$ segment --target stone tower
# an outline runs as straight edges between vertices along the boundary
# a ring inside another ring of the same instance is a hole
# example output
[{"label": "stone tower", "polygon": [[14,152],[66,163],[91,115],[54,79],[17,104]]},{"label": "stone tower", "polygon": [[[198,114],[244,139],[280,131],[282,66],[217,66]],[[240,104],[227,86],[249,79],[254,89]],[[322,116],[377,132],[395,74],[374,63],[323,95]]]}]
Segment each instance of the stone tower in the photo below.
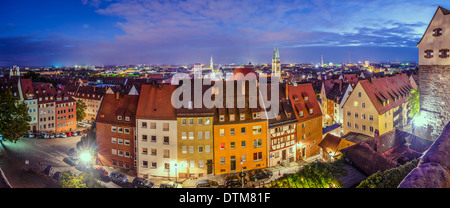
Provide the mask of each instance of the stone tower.
[{"label": "stone tower", "polygon": [[420,108],[419,125],[426,127],[431,131],[431,136],[435,138],[440,135],[444,127],[450,120],[450,34],[450,11],[444,8],[439,6],[436,11],[422,38],[417,45],[419,49],[419,78]]},{"label": "stone tower", "polygon": [[274,48],[272,63],[272,76],[274,76],[279,77],[280,81],[281,82],[282,82],[281,73],[281,66],[279,53],[278,46],[275,47],[277,48]]}]

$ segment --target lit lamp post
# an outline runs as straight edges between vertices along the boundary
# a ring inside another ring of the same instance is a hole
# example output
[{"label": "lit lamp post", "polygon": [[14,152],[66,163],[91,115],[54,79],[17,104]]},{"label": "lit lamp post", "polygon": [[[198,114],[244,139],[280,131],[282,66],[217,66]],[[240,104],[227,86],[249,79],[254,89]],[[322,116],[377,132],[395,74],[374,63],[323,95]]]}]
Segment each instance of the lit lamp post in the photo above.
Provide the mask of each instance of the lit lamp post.
[{"label": "lit lamp post", "polygon": [[87,166],[85,167],[89,167],[91,165],[92,161],[92,156],[90,152],[89,151],[85,151],[79,154],[79,157],[81,161],[82,162]]}]

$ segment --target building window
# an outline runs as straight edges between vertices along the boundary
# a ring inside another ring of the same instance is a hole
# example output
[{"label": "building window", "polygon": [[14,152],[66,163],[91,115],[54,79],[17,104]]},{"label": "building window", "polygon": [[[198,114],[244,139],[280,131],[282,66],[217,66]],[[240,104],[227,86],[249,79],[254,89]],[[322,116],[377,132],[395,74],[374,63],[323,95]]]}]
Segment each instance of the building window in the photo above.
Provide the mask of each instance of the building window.
[{"label": "building window", "polygon": [[364,114],[362,114],[361,117],[364,121],[366,119],[366,115]]},{"label": "building window", "polygon": [[225,129],[221,129],[219,130],[220,136],[225,136]]},{"label": "building window", "polygon": [[230,145],[230,149],[235,149],[235,142],[231,142]]},{"label": "building window", "polygon": [[198,153],[203,153],[203,146],[198,146]]},{"label": "building window", "polygon": [[433,31],[433,36],[437,37],[442,35],[442,28],[435,28]]},{"label": "building window", "polygon": [[194,119],[192,118],[187,119],[189,120],[189,125],[194,125]]},{"label": "building window", "polygon": [[220,115],[219,117],[219,121],[224,121],[224,115]]},{"label": "building window", "polygon": [[147,135],[142,135],[142,141],[147,142]]},{"label": "building window", "polygon": [[254,161],[262,161],[262,152],[256,152],[258,153],[254,153],[253,156]]},{"label": "building window", "polygon": [[372,121],[373,121],[373,115],[369,115],[369,120]]},{"label": "building window", "polygon": [[205,148],[205,153],[210,153],[210,145],[206,145]]},{"label": "building window", "polygon": [[147,128],[147,122],[142,122],[141,126],[143,127],[141,128]]},{"label": "building window", "polygon": [[186,118],[182,118],[181,121],[181,123],[183,126],[187,124],[187,119]]},{"label": "building window", "polygon": [[122,127],[118,127],[118,133],[123,133],[123,128]]},{"label": "building window", "polygon": [[111,143],[116,144],[117,139],[115,138],[111,138]]},{"label": "building window", "polygon": [[156,142],[156,136],[151,136],[151,142]]},{"label": "building window", "polygon": [[170,158],[170,150],[166,150],[168,149],[164,150],[163,158]]},{"label": "building window", "polygon": [[364,125],[362,125],[362,131],[366,131],[366,126]]},{"label": "building window", "polygon": [[433,50],[425,50],[424,53],[424,57],[427,58],[432,58],[433,56]]},{"label": "building window", "polygon": [[120,120],[118,121],[122,120],[122,116],[117,116],[117,120]]},{"label": "building window", "polygon": [[362,106],[362,108],[365,108],[365,103],[363,101]]},{"label": "building window", "polygon": [[197,125],[203,125],[203,119],[202,118],[198,118],[197,121]]},{"label": "building window", "polygon": [[246,114],[242,113],[240,115],[240,120],[245,120],[245,115]]},{"label": "building window", "polygon": [[356,100],[354,103],[354,107],[358,107],[358,102]]},{"label": "building window", "polygon": [[126,116],[125,119],[125,121],[130,121],[130,117]]},{"label": "building window", "polygon": [[362,94],[361,92],[358,92],[358,97],[360,98]]},{"label": "building window", "polygon": [[253,119],[259,119],[260,117],[260,113],[253,113]]},{"label": "building window", "polygon": [[373,132],[374,131],[372,126],[371,127],[370,125],[369,130],[372,134]]},{"label": "building window", "polygon": [[220,143],[220,150],[225,150],[225,143]]},{"label": "building window", "polygon": [[163,144],[168,145],[169,143],[169,137],[168,136],[164,136],[164,139]]},{"label": "building window", "polygon": [[254,139],[253,142],[253,148],[258,148],[262,147],[262,139]]},{"label": "building window", "polygon": [[246,134],[246,127],[241,127],[241,134]]},{"label": "building window", "polygon": [[235,121],[235,116],[236,115],[233,114],[229,115],[230,121]]},{"label": "building window", "polygon": [[189,146],[189,153],[192,154],[194,153],[194,146]]},{"label": "building window", "polygon": [[148,153],[148,148],[142,148],[142,153],[143,155],[147,155]]},{"label": "building window", "polygon": [[230,135],[233,136],[235,135],[235,128],[231,128],[230,131]]},{"label": "building window", "polygon": [[119,145],[123,145],[123,139],[118,139],[118,143]]},{"label": "building window", "polygon": [[169,131],[169,123],[163,123],[163,131]]},{"label": "building window", "polygon": [[262,132],[262,126],[253,126],[253,135],[261,134]]},{"label": "building window", "polygon": [[156,122],[150,122],[150,129],[156,129]]},{"label": "building window", "polygon": [[198,132],[198,139],[203,139],[203,132]]},{"label": "building window", "polygon": [[143,161],[142,166],[143,168],[147,168],[148,166],[148,161]]},{"label": "building window", "polygon": [[210,118],[205,118],[205,125],[210,125]]},{"label": "building window", "polygon": [[210,139],[210,133],[211,132],[207,131],[205,133],[205,139]]},{"label": "building window", "polygon": [[246,141],[241,141],[241,148],[246,148]]},{"label": "building window", "polygon": [[187,146],[182,146],[182,153],[185,154],[187,153]]},{"label": "building window", "polygon": [[157,156],[157,149],[151,149],[151,155],[153,156]]},{"label": "building window", "polygon": [[116,132],[117,127],[113,126],[112,125],[111,130],[112,132]]},{"label": "building window", "polygon": [[194,132],[189,132],[189,140],[194,140]]},{"label": "building window", "polygon": [[358,114],[359,113],[355,112],[355,118],[358,118]]},{"label": "building window", "polygon": [[220,157],[220,164],[225,164],[225,157]]},{"label": "building window", "polygon": [[442,49],[440,50],[439,51],[439,57],[442,58],[448,58],[449,56],[449,49]]},{"label": "building window", "polygon": [[124,131],[125,134],[130,134],[130,129],[129,128],[125,128]]},{"label": "building window", "polygon": [[182,140],[186,140],[187,138],[187,133],[186,132],[182,132],[182,137],[181,138]]}]

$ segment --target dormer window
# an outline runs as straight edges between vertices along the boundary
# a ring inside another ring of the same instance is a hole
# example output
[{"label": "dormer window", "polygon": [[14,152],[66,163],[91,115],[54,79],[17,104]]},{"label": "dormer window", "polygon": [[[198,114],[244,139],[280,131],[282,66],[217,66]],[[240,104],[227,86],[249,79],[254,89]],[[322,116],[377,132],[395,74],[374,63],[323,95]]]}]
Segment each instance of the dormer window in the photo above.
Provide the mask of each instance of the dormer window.
[{"label": "dormer window", "polygon": [[424,53],[424,57],[427,58],[432,58],[433,56],[433,50],[425,50]]},{"label": "dormer window", "polygon": [[125,121],[130,121],[130,117],[128,116],[126,116],[125,119]]},{"label": "dormer window", "polygon": [[230,116],[230,119],[229,117],[230,121],[235,121],[235,115],[233,114],[228,115]]},{"label": "dormer window", "polygon": [[245,120],[245,115],[246,114],[242,113],[240,115],[240,120]]},{"label": "dormer window", "polygon": [[118,121],[122,120],[122,116],[117,116],[117,120],[120,120]]},{"label": "dormer window", "polygon": [[442,28],[437,28],[433,30],[433,36],[437,37],[442,35]]},{"label": "dormer window", "polygon": [[311,109],[313,108],[309,109],[309,114],[313,114],[313,109]]},{"label": "dormer window", "polygon": [[439,51],[439,57],[442,58],[448,58],[449,56],[449,52],[450,50],[448,49],[442,49],[440,50]]},{"label": "dormer window", "polygon": [[224,121],[224,117],[226,116],[223,115],[219,115],[219,119],[220,121]]},{"label": "dormer window", "polygon": [[260,117],[260,113],[253,113],[253,118],[255,119],[259,119]]},{"label": "dormer window", "polygon": [[307,96],[303,98],[305,99],[303,100],[308,101],[308,97]]}]

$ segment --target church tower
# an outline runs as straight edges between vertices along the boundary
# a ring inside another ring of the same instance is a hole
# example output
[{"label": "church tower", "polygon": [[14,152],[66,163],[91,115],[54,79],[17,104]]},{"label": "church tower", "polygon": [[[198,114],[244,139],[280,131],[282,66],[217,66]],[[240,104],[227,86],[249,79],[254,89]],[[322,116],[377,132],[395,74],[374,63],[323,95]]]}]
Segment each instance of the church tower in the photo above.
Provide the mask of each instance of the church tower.
[{"label": "church tower", "polygon": [[278,46],[275,47],[277,48],[274,48],[272,63],[272,76],[274,76],[279,77],[280,81],[281,82],[282,82],[281,73],[281,66],[279,53]]}]

